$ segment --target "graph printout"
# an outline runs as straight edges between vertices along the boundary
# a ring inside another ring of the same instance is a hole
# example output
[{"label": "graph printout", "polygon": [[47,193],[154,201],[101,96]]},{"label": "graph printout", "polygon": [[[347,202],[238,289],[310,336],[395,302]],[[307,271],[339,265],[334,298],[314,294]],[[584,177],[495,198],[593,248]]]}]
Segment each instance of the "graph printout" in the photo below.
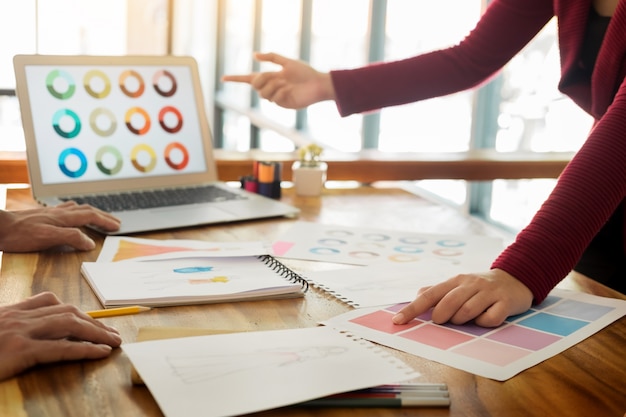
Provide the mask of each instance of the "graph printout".
[{"label": "graph printout", "polygon": [[374,342],[448,365],[480,376],[503,381],[565,350],[589,337],[626,314],[626,301],[595,296],[583,293],[561,290],[554,290],[543,302],[520,315],[510,317],[498,328],[484,328],[474,324],[456,325],[450,324],[438,325],[433,323],[429,311],[404,325],[394,325],[390,318],[406,304],[397,304],[382,308],[358,309],[327,320],[323,324],[348,331]]},{"label": "graph printout", "polygon": [[488,269],[493,261],[503,249],[503,243],[501,239],[493,237],[476,235],[462,235],[428,234],[411,231],[403,231],[327,225],[304,222],[298,222],[272,244],[273,255],[288,258],[357,265],[371,265],[380,263],[403,264],[414,263],[429,259],[436,259],[449,264],[461,266],[474,270]]}]

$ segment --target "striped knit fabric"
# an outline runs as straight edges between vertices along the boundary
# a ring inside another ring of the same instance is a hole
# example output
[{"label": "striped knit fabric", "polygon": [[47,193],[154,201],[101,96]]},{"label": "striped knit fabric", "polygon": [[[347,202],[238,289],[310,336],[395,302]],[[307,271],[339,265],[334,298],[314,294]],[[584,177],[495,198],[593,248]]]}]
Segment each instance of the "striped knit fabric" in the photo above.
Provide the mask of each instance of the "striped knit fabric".
[{"label": "striped knit fabric", "polygon": [[571,271],[590,242],[626,196],[626,21],[626,0],[621,0],[608,28],[594,68],[591,84],[577,76],[579,55],[592,0],[493,0],[474,30],[456,46],[404,60],[355,69],[331,72],[340,115],[347,115],[449,94],[482,84],[495,74],[537,34],[553,16],[557,17],[562,71],[559,89],[595,118],[596,122],[584,145],[562,174],[553,192],[530,223],[495,261],[491,267],[505,270],[526,284],[534,294],[535,302],[541,302],[551,289]]}]

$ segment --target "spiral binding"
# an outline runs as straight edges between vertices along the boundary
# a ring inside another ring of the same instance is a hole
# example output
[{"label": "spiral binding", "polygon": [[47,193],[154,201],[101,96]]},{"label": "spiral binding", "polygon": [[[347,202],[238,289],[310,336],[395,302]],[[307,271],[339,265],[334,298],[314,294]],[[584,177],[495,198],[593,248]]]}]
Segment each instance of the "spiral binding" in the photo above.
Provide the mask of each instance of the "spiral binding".
[{"label": "spiral binding", "polygon": [[339,333],[359,344],[372,351],[386,360],[393,366],[406,374],[407,379],[419,377],[420,373],[418,372],[409,365],[399,358],[398,358],[380,346],[351,332],[351,331],[335,328]]},{"label": "spiral binding", "polygon": [[360,304],[349,299],[333,289],[322,284],[317,283],[309,279],[308,284],[327,293],[336,298],[340,301],[352,307],[357,308],[361,307]]},{"label": "spiral binding", "polygon": [[291,282],[300,284],[304,292],[308,291],[309,287],[309,284],[307,280],[297,273],[289,268],[271,255],[261,255],[257,257],[262,261],[262,262],[279,275],[284,278]]}]

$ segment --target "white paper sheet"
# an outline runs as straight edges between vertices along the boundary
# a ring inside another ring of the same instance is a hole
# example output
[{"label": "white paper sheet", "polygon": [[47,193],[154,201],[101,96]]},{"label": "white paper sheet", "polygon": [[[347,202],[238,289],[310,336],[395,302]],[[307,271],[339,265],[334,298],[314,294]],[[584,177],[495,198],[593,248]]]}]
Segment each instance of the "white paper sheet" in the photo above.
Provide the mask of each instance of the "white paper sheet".
[{"label": "white paper sheet", "polygon": [[123,348],[164,413],[168,417],[213,417],[237,415],[280,407],[341,392],[409,380],[418,377],[417,373],[396,359],[381,352],[379,347],[326,327],[203,336],[124,344]]},{"label": "white paper sheet", "polygon": [[437,259],[475,271],[486,270],[503,248],[502,240],[498,238],[478,235],[460,235],[426,234],[409,231],[401,231],[319,224],[306,222],[296,222],[289,230],[272,244],[272,254],[279,257],[358,265],[371,265],[381,263],[401,264],[418,263],[427,259]]},{"label": "white paper sheet", "polygon": [[271,250],[268,242],[256,241],[242,242],[238,241],[232,242],[212,242],[196,240],[180,240],[176,239],[166,240],[135,238],[123,236],[107,236],[97,260],[99,262],[108,262],[132,260],[134,261],[157,260],[190,257],[220,257],[253,256],[269,254]]},{"label": "white paper sheet", "polygon": [[347,304],[357,308],[379,306],[412,301],[420,288],[433,285],[448,279],[460,273],[467,272],[464,266],[455,265],[436,259],[428,259],[419,263],[403,264],[379,264],[324,271],[310,271],[305,274],[311,285],[320,288],[333,295]]}]

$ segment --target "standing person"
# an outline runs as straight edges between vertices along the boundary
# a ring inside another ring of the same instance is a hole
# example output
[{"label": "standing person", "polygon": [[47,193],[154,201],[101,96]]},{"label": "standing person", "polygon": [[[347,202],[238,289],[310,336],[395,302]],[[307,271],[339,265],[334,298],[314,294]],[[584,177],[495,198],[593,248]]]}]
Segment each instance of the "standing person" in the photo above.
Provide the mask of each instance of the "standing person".
[{"label": "standing person", "polygon": [[559,89],[596,120],[584,144],[561,175],[553,191],[529,224],[493,263],[490,271],[459,275],[437,285],[421,290],[416,299],[394,317],[394,323],[405,323],[433,306],[434,322],[463,323],[473,319],[481,326],[498,326],[509,315],[522,313],[534,303],[539,303],[572,269],[626,294],[626,222],[626,80],[626,0],[492,0],[473,31],[456,46],[403,60],[324,74],[303,63],[274,54],[257,54],[256,59],[282,65],[281,71],[225,76],[224,81],[247,82],[265,98],[287,108],[301,108],[323,100],[334,100],[342,116],[449,94],[478,86],[494,75],[536,35],[553,17],[557,17],[561,67]]}]

